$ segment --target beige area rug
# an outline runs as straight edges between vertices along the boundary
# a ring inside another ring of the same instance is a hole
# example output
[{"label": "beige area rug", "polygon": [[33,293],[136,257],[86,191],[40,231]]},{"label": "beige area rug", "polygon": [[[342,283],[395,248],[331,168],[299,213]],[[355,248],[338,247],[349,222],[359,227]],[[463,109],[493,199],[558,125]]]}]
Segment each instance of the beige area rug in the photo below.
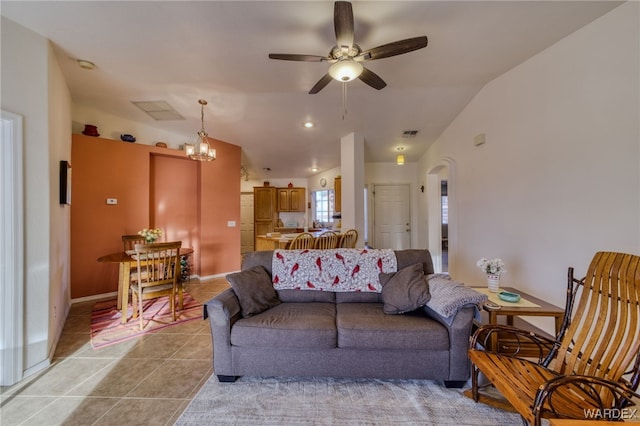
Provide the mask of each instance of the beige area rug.
[{"label": "beige area rug", "polygon": [[175,424],[180,426],[201,425],[454,425],[458,426],[475,425],[509,426],[522,424],[520,416],[475,402],[462,395],[462,389],[446,389],[442,382],[425,380],[334,379],[330,378],[276,378],[242,377],[234,383],[219,383],[213,374]]}]

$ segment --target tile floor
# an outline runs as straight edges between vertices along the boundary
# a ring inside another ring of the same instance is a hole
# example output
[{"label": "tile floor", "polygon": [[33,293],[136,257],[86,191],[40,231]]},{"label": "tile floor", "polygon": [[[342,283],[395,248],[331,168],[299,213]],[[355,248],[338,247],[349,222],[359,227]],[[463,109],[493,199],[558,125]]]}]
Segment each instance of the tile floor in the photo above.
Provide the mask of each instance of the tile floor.
[{"label": "tile floor", "polygon": [[[72,305],[51,366],[45,370],[13,386],[0,388],[0,426],[27,425],[172,425],[212,373],[212,346],[208,321],[195,321],[175,326],[129,341],[96,350],[90,344],[90,314],[94,302],[83,302]],[[186,289],[196,300],[203,303],[230,286],[221,278],[202,282],[194,280],[186,284]]]}]

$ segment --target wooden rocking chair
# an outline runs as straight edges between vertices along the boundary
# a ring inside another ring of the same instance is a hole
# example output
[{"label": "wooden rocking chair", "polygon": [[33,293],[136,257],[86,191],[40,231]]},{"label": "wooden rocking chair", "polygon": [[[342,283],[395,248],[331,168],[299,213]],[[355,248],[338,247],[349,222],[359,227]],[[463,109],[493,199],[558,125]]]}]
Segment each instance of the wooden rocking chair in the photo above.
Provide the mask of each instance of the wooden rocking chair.
[{"label": "wooden rocking chair", "polygon": [[[573,277],[573,268],[569,268],[566,309],[564,322],[555,341],[527,331],[504,325],[486,325],[479,328],[470,339],[469,357],[472,363],[472,389],[466,393],[476,401],[497,405],[496,400],[479,392],[478,376],[481,371],[527,423],[538,426],[543,418],[563,418],[589,420],[603,419],[619,421],[625,412],[624,408],[634,404],[631,398],[640,398],[636,392],[640,379],[640,257],[623,253],[597,252],[584,279],[578,280]],[[541,349],[536,361],[518,356],[518,348],[509,354],[497,354],[491,350],[496,334],[507,333],[529,348],[532,343]],[[575,315],[571,315],[575,304]]]}]

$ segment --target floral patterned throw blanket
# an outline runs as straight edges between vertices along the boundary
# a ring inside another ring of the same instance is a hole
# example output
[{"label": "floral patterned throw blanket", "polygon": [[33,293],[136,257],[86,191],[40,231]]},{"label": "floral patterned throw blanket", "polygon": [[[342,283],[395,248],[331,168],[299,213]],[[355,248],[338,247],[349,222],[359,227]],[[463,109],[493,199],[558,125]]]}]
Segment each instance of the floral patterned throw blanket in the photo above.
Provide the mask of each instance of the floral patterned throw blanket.
[{"label": "floral patterned throw blanket", "polygon": [[272,262],[272,277],[274,288],[278,290],[290,289],[332,291],[337,292],[350,292],[355,291],[380,293],[382,288],[378,277],[380,273],[397,272],[397,261],[394,251],[390,249],[341,249],[309,250],[274,250]]}]

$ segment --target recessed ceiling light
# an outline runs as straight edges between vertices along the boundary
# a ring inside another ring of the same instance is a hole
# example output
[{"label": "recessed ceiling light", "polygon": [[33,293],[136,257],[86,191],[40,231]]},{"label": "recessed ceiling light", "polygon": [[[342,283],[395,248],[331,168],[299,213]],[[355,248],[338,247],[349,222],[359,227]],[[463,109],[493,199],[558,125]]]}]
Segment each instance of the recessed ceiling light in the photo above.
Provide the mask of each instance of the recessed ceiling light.
[{"label": "recessed ceiling light", "polygon": [[312,128],[316,125],[311,121],[306,121],[303,123],[303,127],[308,128]]},{"label": "recessed ceiling light", "polygon": [[319,170],[318,167],[312,167],[311,170],[313,172],[317,172]]},{"label": "recessed ceiling light", "polygon": [[77,59],[77,62],[80,67],[84,69],[91,70],[92,70],[95,68],[95,64],[92,62],[87,60]]}]

